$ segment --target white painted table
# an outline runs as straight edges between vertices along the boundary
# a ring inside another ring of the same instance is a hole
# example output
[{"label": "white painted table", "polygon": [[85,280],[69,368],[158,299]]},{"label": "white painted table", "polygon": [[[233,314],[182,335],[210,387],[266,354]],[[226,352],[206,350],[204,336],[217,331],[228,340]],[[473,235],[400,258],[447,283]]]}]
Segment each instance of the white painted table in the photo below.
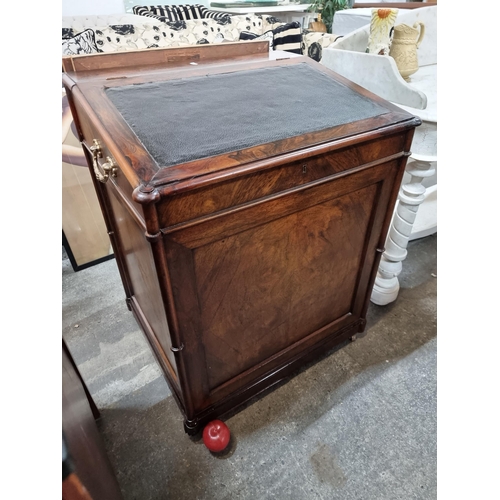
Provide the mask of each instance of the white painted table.
[{"label": "white painted table", "polygon": [[[346,9],[338,11],[335,13],[332,26],[332,33],[344,36],[362,27],[370,24],[371,20],[372,8],[356,8],[354,9]],[[410,9],[399,9],[399,12],[403,12]]]},{"label": "white painted table", "polygon": [[334,16],[332,28],[332,33],[344,36],[370,23],[371,19],[371,8],[357,8],[355,9],[349,9],[337,11]]},{"label": "white painted table", "polygon": [[279,18],[284,22],[292,22],[297,21],[301,23],[301,26],[307,28],[309,22],[309,18],[314,14],[307,12],[311,4],[290,4],[292,3],[274,6],[248,7],[221,8],[209,6],[208,8],[213,11],[222,12],[239,15],[252,13],[255,14],[265,14]]}]

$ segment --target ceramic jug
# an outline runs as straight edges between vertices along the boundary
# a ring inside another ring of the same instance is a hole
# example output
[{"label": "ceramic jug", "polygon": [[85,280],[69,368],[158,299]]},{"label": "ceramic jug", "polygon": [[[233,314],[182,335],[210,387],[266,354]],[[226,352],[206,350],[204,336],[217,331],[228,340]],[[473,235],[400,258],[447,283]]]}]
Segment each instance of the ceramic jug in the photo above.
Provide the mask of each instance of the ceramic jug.
[{"label": "ceramic jug", "polygon": [[393,38],[389,55],[393,57],[401,75],[405,80],[409,80],[409,76],[415,73],[419,68],[418,63],[417,50],[424,36],[425,30],[425,25],[421,22],[416,22],[413,27],[405,24],[400,24],[394,27]]}]

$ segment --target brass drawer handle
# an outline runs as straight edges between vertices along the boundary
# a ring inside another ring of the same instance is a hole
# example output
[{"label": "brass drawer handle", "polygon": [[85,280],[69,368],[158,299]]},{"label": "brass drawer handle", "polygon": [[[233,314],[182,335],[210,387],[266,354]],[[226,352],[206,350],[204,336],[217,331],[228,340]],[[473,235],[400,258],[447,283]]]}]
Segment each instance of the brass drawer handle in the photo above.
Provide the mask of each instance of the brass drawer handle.
[{"label": "brass drawer handle", "polygon": [[97,179],[102,183],[106,183],[111,173],[111,177],[116,177],[118,169],[117,166],[112,158],[108,156],[106,159],[106,163],[99,165],[98,159],[103,157],[102,150],[98,140],[94,138],[93,145],[89,148],[92,154],[93,164],[94,171]]}]

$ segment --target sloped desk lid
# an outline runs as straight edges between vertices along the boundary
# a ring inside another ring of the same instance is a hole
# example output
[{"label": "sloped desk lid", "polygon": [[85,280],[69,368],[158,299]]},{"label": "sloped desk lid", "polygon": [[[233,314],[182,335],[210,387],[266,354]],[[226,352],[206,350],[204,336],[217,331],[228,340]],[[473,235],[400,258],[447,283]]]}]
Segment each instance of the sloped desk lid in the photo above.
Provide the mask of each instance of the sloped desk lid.
[{"label": "sloped desk lid", "polygon": [[183,163],[215,156],[334,127],[378,116],[388,112],[386,108],[303,63],[291,66],[281,66],[147,83],[107,88],[105,93],[161,169]]},{"label": "sloped desk lid", "polygon": [[246,43],[230,43],[76,56],[67,61],[63,59],[63,83],[71,97],[84,129],[85,145],[89,148],[96,137],[104,144],[133,188],[141,186],[168,186],[177,190],[176,183],[189,181],[193,185],[247,173],[303,159],[324,152],[356,145],[383,135],[403,132],[421,124],[418,118],[358,86],[305,56],[271,59],[267,42],[251,41]]}]

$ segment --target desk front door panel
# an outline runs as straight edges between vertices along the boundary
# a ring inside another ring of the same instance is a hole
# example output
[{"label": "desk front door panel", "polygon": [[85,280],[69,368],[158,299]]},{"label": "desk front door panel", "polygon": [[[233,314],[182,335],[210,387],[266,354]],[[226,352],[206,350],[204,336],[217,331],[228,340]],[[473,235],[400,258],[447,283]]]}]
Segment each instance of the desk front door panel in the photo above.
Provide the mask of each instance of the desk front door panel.
[{"label": "desk front door panel", "polygon": [[362,318],[368,295],[382,227],[395,180],[400,176],[400,160],[393,161],[337,178],[325,179],[225,211],[175,230],[167,230],[164,239],[179,331],[184,349],[178,353],[186,367],[193,397],[193,413],[190,418],[237,392],[243,391],[282,366],[350,326],[357,331],[364,325]]}]

